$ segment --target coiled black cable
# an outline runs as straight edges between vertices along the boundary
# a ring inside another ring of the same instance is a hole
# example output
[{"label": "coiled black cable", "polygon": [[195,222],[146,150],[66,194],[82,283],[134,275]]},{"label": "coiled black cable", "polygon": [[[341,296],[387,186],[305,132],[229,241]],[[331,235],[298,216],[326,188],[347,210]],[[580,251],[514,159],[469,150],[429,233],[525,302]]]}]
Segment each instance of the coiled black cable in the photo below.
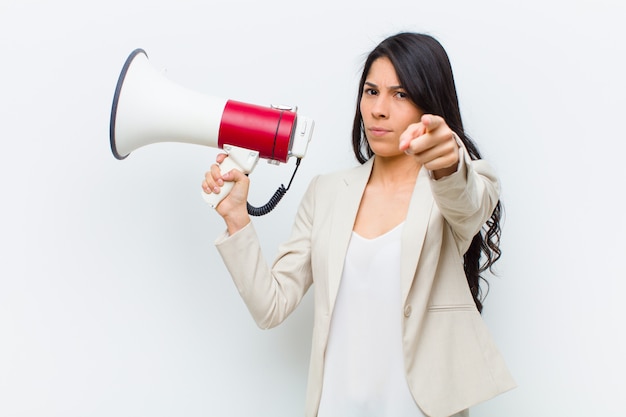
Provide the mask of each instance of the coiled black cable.
[{"label": "coiled black cable", "polygon": [[300,164],[302,158],[298,158],[296,162],[296,166],[289,182],[288,187],[287,185],[286,189],[282,183],[280,186],[266,204],[260,207],[256,207],[252,206],[248,201],[247,203],[247,208],[249,215],[254,216],[259,216],[266,215],[274,209],[284,196],[290,187],[293,180]]}]

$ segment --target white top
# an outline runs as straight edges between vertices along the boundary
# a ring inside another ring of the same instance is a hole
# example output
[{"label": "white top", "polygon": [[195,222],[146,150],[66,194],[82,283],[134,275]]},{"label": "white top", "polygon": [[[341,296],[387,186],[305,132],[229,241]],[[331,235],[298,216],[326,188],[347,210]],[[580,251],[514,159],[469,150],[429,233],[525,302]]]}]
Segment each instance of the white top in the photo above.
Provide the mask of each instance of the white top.
[{"label": "white top", "polygon": [[374,239],[366,239],[353,232],[345,261],[344,268],[333,314],[326,352],[322,395],[317,417],[425,417],[413,399],[406,381],[402,349],[402,314],[400,276],[400,256],[402,223],[390,231]]}]

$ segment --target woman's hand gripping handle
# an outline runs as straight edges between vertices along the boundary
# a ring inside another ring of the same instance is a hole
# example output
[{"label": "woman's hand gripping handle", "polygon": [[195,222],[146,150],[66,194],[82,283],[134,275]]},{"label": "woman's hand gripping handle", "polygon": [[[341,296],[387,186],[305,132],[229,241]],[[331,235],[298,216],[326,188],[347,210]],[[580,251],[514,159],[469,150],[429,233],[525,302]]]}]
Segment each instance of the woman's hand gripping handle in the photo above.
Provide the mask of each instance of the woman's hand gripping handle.
[{"label": "woman's hand gripping handle", "polygon": [[248,149],[225,145],[223,148],[228,154],[218,154],[217,159],[217,164],[212,165],[210,171],[205,174],[205,178],[202,184],[202,195],[205,201],[219,213],[224,218],[230,235],[249,223],[249,216],[247,210],[247,202],[249,183],[248,174],[253,171],[259,158],[259,153]]}]

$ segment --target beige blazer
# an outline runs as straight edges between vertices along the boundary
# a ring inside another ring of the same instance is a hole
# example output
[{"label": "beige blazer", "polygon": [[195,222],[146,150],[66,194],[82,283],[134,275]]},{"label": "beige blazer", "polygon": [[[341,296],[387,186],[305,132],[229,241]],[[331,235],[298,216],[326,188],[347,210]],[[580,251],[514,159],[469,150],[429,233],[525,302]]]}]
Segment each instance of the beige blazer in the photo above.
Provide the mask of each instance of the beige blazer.
[{"label": "beige blazer", "polygon": [[[431,179],[428,171],[422,170],[418,177],[403,230],[402,241],[401,289],[404,309],[398,312],[403,321],[403,349],[407,380],[413,397],[425,414],[431,417],[466,415],[469,407],[511,389],[515,385],[474,304],[463,269],[463,256],[474,236],[490,216],[499,197],[499,184],[490,167],[483,161],[471,161],[466,151],[462,149],[458,172],[437,181]],[[373,165],[372,159],[366,164],[344,172],[320,176],[313,179],[299,207],[290,239],[280,247],[274,263],[270,268],[264,258],[252,223],[231,236],[224,235],[215,242],[239,292],[260,328],[270,328],[279,324],[295,309],[310,286],[314,284],[314,323],[307,394],[306,417],[316,417],[321,395],[325,355],[333,309],[339,286],[343,265],[359,204]]]}]

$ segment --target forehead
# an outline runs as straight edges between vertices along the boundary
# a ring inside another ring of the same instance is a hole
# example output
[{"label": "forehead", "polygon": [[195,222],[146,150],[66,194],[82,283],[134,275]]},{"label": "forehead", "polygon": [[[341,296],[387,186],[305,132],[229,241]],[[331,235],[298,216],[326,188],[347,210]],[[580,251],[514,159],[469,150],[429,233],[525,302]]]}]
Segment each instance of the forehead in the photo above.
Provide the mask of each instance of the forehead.
[{"label": "forehead", "polygon": [[384,57],[380,57],[375,60],[370,67],[366,77],[366,82],[372,83],[381,86],[398,86],[400,85],[394,66],[388,58]]}]

